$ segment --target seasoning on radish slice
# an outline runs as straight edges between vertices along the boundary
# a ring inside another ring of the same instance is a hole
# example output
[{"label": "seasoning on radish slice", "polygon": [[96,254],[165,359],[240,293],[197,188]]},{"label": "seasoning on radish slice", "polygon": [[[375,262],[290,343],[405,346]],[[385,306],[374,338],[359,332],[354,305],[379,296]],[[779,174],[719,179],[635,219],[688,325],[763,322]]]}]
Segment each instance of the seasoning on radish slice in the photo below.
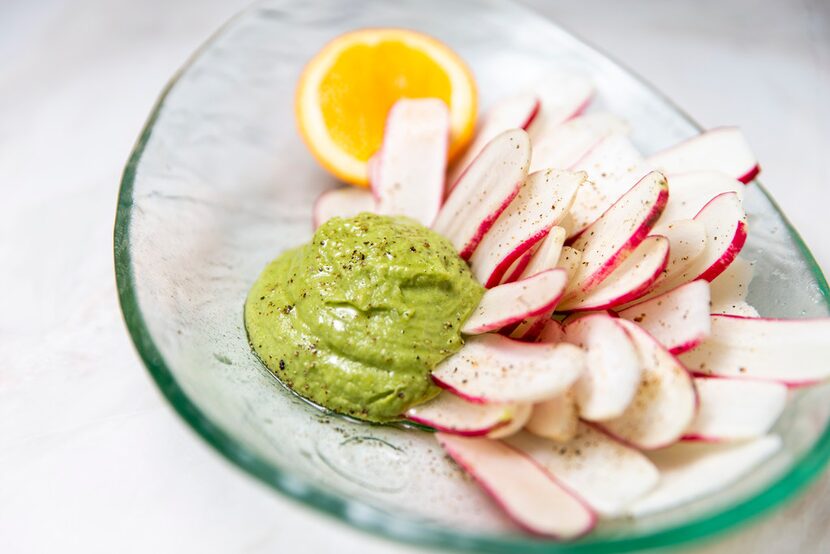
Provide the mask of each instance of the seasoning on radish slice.
[{"label": "seasoning on radish slice", "polygon": [[477,404],[468,402],[457,396],[447,392],[442,392],[438,396],[426,403],[410,408],[404,415],[409,420],[432,427],[438,431],[465,436],[482,436],[508,425],[519,415],[523,414],[523,406],[516,404]]},{"label": "seasoning on radish slice", "polygon": [[681,359],[691,371],[704,376],[715,376],[742,379],[774,381],[794,386],[816,383],[830,378],[830,318],[789,320],[760,318],[749,318],[727,315],[711,315],[711,335],[697,347],[681,355]]},{"label": "seasoning on radish slice", "polygon": [[553,310],[563,293],[567,282],[567,273],[561,269],[551,269],[522,280],[497,286],[486,291],[476,308],[461,328],[461,333],[473,335],[500,329],[527,318],[549,313]]},{"label": "seasoning on radish slice", "polygon": [[660,173],[652,172],[644,177],[620,198],[572,243],[572,247],[582,251],[582,259],[575,277],[575,289],[585,292],[598,285],[644,240],[665,206],[668,196],[668,183]]},{"label": "seasoning on radish slice", "polygon": [[355,187],[344,187],[325,191],[315,201],[312,212],[313,225],[315,229],[333,217],[352,217],[364,212],[376,212],[376,206],[375,199],[369,191]]},{"label": "seasoning on radish slice", "polygon": [[649,493],[633,503],[625,510],[630,516],[642,516],[665,511],[715,492],[723,490],[776,453],[781,447],[781,441],[778,436],[772,435],[744,442],[719,444],[684,442],[659,451],[649,452],[648,457],[656,466],[660,474],[659,484]]},{"label": "seasoning on radish slice", "polygon": [[787,387],[779,383],[717,378],[696,378],[695,383],[699,398],[699,407],[697,415],[684,436],[684,440],[697,440],[713,442],[743,440],[760,437],[768,433],[783,412],[787,398]]},{"label": "seasoning on radish slice", "polygon": [[649,157],[648,162],[651,166],[669,175],[694,171],[712,170],[727,174],[744,183],[750,183],[760,171],[760,166],[741,131],[736,127],[721,127],[707,131]]},{"label": "seasoning on radish slice", "polygon": [[504,131],[517,128],[526,130],[538,113],[541,104],[538,95],[533,92],[523,92],[497,101],[487,112],[471,143],[453,166],[447,180],[448,190],[452,190],[463,173],[488,142]]},{"label": "seasoning on radish slice", "polygon": [[466,170],[440,210],[432,228],[449,239],[464,260],[469,258],[484,235],[516,196],[527,175],[531,150],[529,137],[524,130],[514,129],[500,134],[487,144]]},{"label": "seasoning on radish slice", "polygon": [[679,220],[692,219],[714,197],[727,192],[734,192],[741,201],[745,187],[741,182],[730,176],[716,171],[696,171],[669,176],[668,180],[670,193],[668,202],[660,218],[651,232],[660,234],[670,224]]},{"label": "seasoning on radish slice", "polygon": [[585,179],[584,174],[549,169],[530,174],[519,190],[518,194],[482,238],[469,260],[471,269],[475,277],[487,288],[498,285],[505,273],[518,258],[546,237],[551,228],[563,217],[571,205],[577,189]]},{"label": "seasoning on radish slice", "polygon": [[749,262],[739,257],[732,262],[728,268],[710,283],[711,295],[711,302],[710,311],[714,314],[722,314],[739,315],[747,317],[759,317],[758,312],[751,306],[745,302],[750,283],[753,277],[753,265]]},{"label": "seasoning on radish slice", "polygon": [[710,329],[709,307],[710,303],[709,283],[699,280],[681,286],[666,293],[618,312],[619,317],[632,321],[650,334],[673,354],[678,354],[699,345],[709,335]]},{"label": "seasoning on radish slice", "polygon": [[386,215],[405,215],[426,226],[431,225],[437,215],[444,197],[444,187],[450,127],[449,112],[443,101],[435,98],[401,99],[394,104],[388,113],[382,146],[378,158],[369,170],[376,179],[372,179],[372,189],[378,201],[378,213]]},{"label": "seasoning on radish slice", "polygon": [[477,481],[481,487],[504,511],[516,524],[531,533],[563,539],[574,539],[587,533],[595,526],[597,518],[593,511],[579,498],[563,486],[549,473],[525,454],[501,441],[482,438],[469,438],[437,433],[435,437],[451,458]]},{"label": "seasoning on radish slice", "polygon": [[660,479],[658,471],[645,455],[593,429],[588,424],[580,423],[574,438],[564,445],[526,433],[520,433],[509,438],[506,442],[529,456],[582,498],[595,510],[604,516],[613,517],[622,514],[628,505],[652,491]]},{"label": "seasoning on radish slice", "polygon": [[565,391],[578,379],[585,367],[585,353],[572,344],[535,344],[517,341],[494,333],[468,337],[464,346],[456,353],[439,364],[432,373],[433,380],[440,386],[472,402],[512,402],[529,403],[551,398]]},{"label": "seasoning on radish slice", "polygon": [[586,368],[574,387],[575,399],[581,419],[591,421],[599,421],[612,419],[622,415],[632,402],[640,386],[643,367],[637,348],[626,330],[616,319],[604,314],[595,314],[573,320],[564,326],[564,339],[586,350]]},{"label": "seasoning on radish slice", "polygon": [[636,300],[644,294],[659,277],[667,265],[669,257],[669,240],[661,236],[649,236],[631,253],[626,258],[622,264],[618,267],[597,286],[586,292],[576,290],[567,294],[561,305],[561,310],[598,310],[610,308]]},{"label": "seasoning on radish slice", "polygon": [[694,418],[697,407],[696,393],[691,376],[676,358],[653,338],[634,323],[623,319],[615,320],[625,328],[637,349],[642,368],[642,379],[635,395],[628,407],[619,417],[598,423],[603,430],[631,445],[644,450],[648,450],[665,447],[677,441],[684,433]]}]

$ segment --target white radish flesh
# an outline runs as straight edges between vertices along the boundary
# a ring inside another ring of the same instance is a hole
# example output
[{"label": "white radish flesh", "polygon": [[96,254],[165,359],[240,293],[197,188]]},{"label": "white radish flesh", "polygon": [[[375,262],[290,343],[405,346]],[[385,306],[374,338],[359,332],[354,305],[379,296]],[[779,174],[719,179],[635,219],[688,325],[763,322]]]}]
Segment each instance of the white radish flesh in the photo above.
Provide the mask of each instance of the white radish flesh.
[{"label": "white radish flesh", "polygon": [[471,269],[475,277],[487,288],[497,285],[513,263],[517,259],[540,241],[545,238],[549,231],[564,215],[571,205],[577,189],[584,180],[584,174],[553,170],[545,170],[529,175],[519,190],[518,194],[482,238],[469,260]]},{"label": "white radish flesh", "polygon": [[487,144],[466,170],[440,210],[432,228],[449,239],[456,248],[462,258],[468,259],[484,235],[516,196],[527,175],[531,150],[529,137],[525,131],[516,129],[500,134]]},{"label": "white radish flesh", "polygon": [[460,177],[488,142],[504,131],[512,129],[526,129],[538,113],[540,106],[540,101],[538,95],[532,92],[525,92],[503,99],[494,104],[487,112],[480,127],[476,132],[475,137],[464,153],[453,166],[448,178],[448,186],[450,191],[455,187]]},{"label": "white radish flesh", "polygon": [[432,427],[438,431],[465,436],[483,436],[512,422],[516,416],[523,410],[524,406],[516,404],[477,404],[468,402],[459,397],[447,392],[442,392],[435,398],[426,403],[410,408],[404,415],[409,420]]},{"label": "white radish flesh", "polygon": [[704,376],[716,376],[742,379],[774,381],[794,386],[810,384],[826,380],[830,374],[830,318],[790,320],[740,317],[728,315],[711,315],[711,334],[700,346],[681,355],[681,359],[691,371]]},{"label": "white radish flesh", "polygon": [[627,192],[593,223],[572,243],[572,247],[582,251],[582,258],[575,279],[575,288],[585,292],[596,286],[624,261],[627,256],[646,238],[653,224],[659,216],[668,198],[668,186],[664,177],[655,171],[646,176]]},{"label": "white radish flesh", "polygon": [[555,127],[546,134],[535,137],[533,153],[531,164],[531,171],[549,168],[572,168],[594,148],[598,145],[607,137],[613,134],[619,134],[624,135],[628,133],[628,127],[626,123],[614,115],[607,113],[593,113],[574,118]]},{"label": "white radish flesh", "polygon": [[594,509],[604,516],[611,517],[620,515],[628,505],[652,491],[660,479],[657,469],[643,454],[593,429],[585,424],[580,424],[574,439],[563,445],[526,433],[521,433],[507,439],[508,443],[529,456],[582,498]]},{"label": "white radish flesh", "polygon": [[378,212],[385,215],[401,215],[408,216],[426,226],[431,225],[437,215],[443,201],[448,145],[450,129],[449,111],[443,101],[433,98],[401,99],[393,105],[388,114],[379,158],[371,171],[377,179],[372,181],[373,191],[378,200]]},{"label": "white radish flesh", "polygon": [[715,444],[684,442],[663,450],[649,453],[649,457],[659,470],[660,480],[656,488],[642,498],[632,503],[625,512],[636,517],[662,512],[724,489],[774,455],[781,448],[781,439],[775,435],[733,444]]},{"label": "white radish flesh", "polygon": [[517,525],[534,534],[564,539],[572,539],[584,535],[595,526],[597,518],[584,502],[566,489],[551,475],[525,454],[500,441],[490,439],[462,437],[438,433],[437,440],[453,460],[474,478],[482,488],[504,511]]},{"label": "white radish flesh", "polygon": [[551,228],[547,235],[529,261],[518,278],[525,278],[549,269],[556,268],[563,248],[566,235],[564,228],[556,226]]},{"label": "white radish flesh", "polygon": [[633,323],[620,319],[616,321],[627,330],[636,347],[643,367],[641,383],[630,405],[620,417],[597,424],[612,435],[642,450],[648,450],[665,447],[675,442],[682,436],[693,420],[698,405],[693,380],[680,362],[651,336]]},{"label": "white radish flesh", "polygon": [[760,171],[758,163],[741,131],[735,127],[722,127],[707,131],[649,157],[648,161],[651,166],[669,175],[694,171],[717,171],[727,174],[744,183],[750,183]]},{"label": "white radish flesh", "polygon": [[313,218],[313,225],[315,229],[333,217],[342,217],[346,218],[353,217],[363,212],[376,212],[375,199],[368,190],[355,187],[344,187],[325,191],[316,200],[312,210]]},{"label": "white radish flesh", "polygon": [[532,403],[554,397],[568,389],[579,377],[585,366],[585,356],[582,350],[570,344],[534,344],[516,341],[500,335],[487,334],[469,337],[461,350],[440,363],[432,373],[433,380],[440,386],[472,402]]},{"label": "white radish flesh", "polygon": [[753,265],[749,262],[739,257],[737,257],[728,268],[710,283],[711,295],[711,304],[710,311],[714,314],[721,314],[742,315],[750,317],[758,317],[758,313],[744,301],[747,296],[750,283],[753,277]]},{"label": "white radish flesh", "polygon": [[533,404],[519,404],[510,422],[506,425],[495,429],[487,434],[488,438],[496,439],[511,436],[519,432],[524,427],[531,417],[533,408]]},{"label": "white radish flesh", "polygon": [[661,233],[664,228],[674,222],[680,220],[692,219],[714,197],[727,192],[734,192],[742,201],[744,186],[741,182],[730,176],[722,173],[710,171],[699,171],[695,172],[685,173],[670,176],[668,180],[670,193],[668,202],[664,211],[659,220],[653,229],[653,233]]},{"label": "white radish flesh", "polygon": [[706,281],[700,280],[685,285],[661,295],[618,312],[619,317],[634,322],[650,334],[674,355],[692,349],[699,344],[709,335],[710,329],[709,305],[710,300],[709,285]]},{"label": "white radish flesh", "polygon": [[769,382],[713,378],[696,378],[695,382],[699,397],[699,410],[694,420],[684,436],[684,440],[721,441],[745,440],[762,436],[768,433],[783,412],[787,399],[787,387],[781,384]]},{"label": "white radish flesh", "polygon": [[461,328],[462,333],[471,335],[480,334],[500,329],[525,319],[548,313],[553,310],[563,293],[567,282],[567,275],[563,269],[551,269],[522,280],[497,286],[486,291],[476,308]]},{"label": "white radish flesh", "polygon": [[631,253],[626,257],[625,261],[598,285],[587,292],[577,290],[567,294],[560,307],[563,310],[599,310],[615,307],[638,299],[650,288],[666,268],[669,258],[669,240],[661,236],[649,236]]},{"label": "white radish flesh", "polygon": [[577,116],[589,105],[594,93],[594,87],[592,82],[584,76],[575,74],[553,73],[535,85],[531,88],[539,97],[541,102],[539,112],[528,127],[528,131],[536,142],[541,137],[549,134],[560,125]]},{"label": "white radish flesh", "polygon": [[552,399],[538,403],[533,406],[531,415],[524,428],[532,434],[562,443],[568,442],[574,438],[577,432],[579,421],[579,416],[573,391],[569,390],[565,393]]},{"label": "white radish flesh", "polygon": [[640,386],[643,366],[636,347],[625,328],[615,318],[602,314],[595,314],[574,320],[564,326],[564,336],[565,340],[580,347],[586,351],[586,368],[574,387],[574,393],[580,416],[587,421],[603,421],[621,416],[632,402]]}]

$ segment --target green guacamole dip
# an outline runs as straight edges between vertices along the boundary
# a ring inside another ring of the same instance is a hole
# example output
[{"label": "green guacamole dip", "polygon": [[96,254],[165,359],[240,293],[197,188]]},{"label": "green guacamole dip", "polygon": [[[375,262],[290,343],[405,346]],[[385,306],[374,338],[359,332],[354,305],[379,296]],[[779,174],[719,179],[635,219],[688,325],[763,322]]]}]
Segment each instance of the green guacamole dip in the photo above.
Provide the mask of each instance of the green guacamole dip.
[{"label": "green guacamole dip", "polygon": [[397,420],[409,407],[430,400],[438,391],[430,379],[430,372],[439,362],[463,346],[459,330],[484,293],[448,240],[408,218],[363,213],[351,219],[335,218],[320,226],[310,243],[286,252],[268,265],[254,284],[245,304],[245,322],[252,347],[268,368],[297,393],[332,410],[371,421]]}]

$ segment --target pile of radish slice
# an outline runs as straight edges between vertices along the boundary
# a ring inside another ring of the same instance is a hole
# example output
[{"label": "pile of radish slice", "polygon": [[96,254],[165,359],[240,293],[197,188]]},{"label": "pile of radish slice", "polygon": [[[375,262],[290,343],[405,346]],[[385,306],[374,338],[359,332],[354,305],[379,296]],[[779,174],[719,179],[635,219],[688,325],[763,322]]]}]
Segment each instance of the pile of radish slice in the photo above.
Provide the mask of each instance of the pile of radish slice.
[{"label": "pile of radish slice", "polygon": [[763,318],[745,301],[753,266],[738,257],[748,233],[742,192],[760,168],[738,128],[718,128],[645,158],[629,142],[626,123],[609,113],[584,113],[594,92],[590,82],[578,76],[559,75],[534,88],[493,105],[464,158],[447,169],[448,110],[436,99],[400,100],[389,113],[383,146],[370,162],[372,192],[348,187],[323,193],[314,207],[315,223],[364,211],[411,217],[447,237],[488,292],[464,326],[465,347],[436,367],[432,378],[446,392],[404,414],[408,419],[435,428],[438,442],[521,527],[533,533],[567,540],[588,533],[600,518],[643,515],[670,508],[723,488],[779,450],[781,439],[768,433],[785,407],[789,387],[816,383],[830,377],[830,320],[779,320]]}]

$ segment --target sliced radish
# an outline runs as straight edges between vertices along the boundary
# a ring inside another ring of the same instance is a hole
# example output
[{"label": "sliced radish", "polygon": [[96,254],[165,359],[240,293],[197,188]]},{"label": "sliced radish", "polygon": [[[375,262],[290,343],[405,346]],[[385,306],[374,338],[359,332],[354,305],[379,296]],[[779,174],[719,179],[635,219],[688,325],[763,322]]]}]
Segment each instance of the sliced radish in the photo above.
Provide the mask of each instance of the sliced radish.
[{"label": "sliced radish", "polygon": [[471,269],[475,277],[488,288],[497,285],[514,261],[544,238],[552,227],[560,220],[570,207],[577,189],[584,180],[584,174],[553,170],[545,170],[529,175],[521,187],[517,196],[503,212],[481,240],[469,260]]},{"label": "sliced radish", "polygon": [[461,350],[438,365],[432,373],[433,380],[440,386],[472,402],[484,403],[491,402],[512,402],[529,403],[551,398],[565,391],[578,379],[584,368],[585,356],[582,350],[570,344],[534,344],[517,341],[496,334],[486,334],[468,338]]},{"label": "sliced radish", "polygon": [[484,436],[491,432],[504,427],[511,423],[517,415],[522,415],[525,410],[523,405],[513,404],[477,404],[468,402],[461,398],[450,393],[444,392],[429,402],[410,408],[405,414],[406,419],[428,426],[443,432],[465,436]]},{"label": "sliced radish", "polygon": [[526,433],[521,433],[507,439],[508,443],[529,456],[582,498],[594,509],[604,516],[613,517],[621,514],[628,505],[652,491],[657,484],[660,477],[656,468],[643,454],[593,429],[585,424],[580,424],[573,440],[563,445]]},{"label": "sliced radish", "polygon": [[582,258],[575,279],[575,288],[584,292],[596,286],[619,266],[625,259],[646,237],[665,206],[668,196],[668,186],[664,177],[655,171],[646,176],[627,192],[593,223],[572,243],[572,247],[582,251]]},{"label": "sliced radish", "polygon": [[624,121],[609,113],[593,113],[574,118],[555,127],[546,134],[535,137],[531,165],[531,171],[549,168],[572,168],[584,157],[607,137],[613,134],[627,135],[628,127]]},{"label": "sliced radish", "polygon": [[450,191],[454,188],[460,177],[488,142],[504,131],[512,129],[527,129],[530,124],[539,112],[540,102],[538,95],[532,92],[524,92],[513,96],[505,98],[494,104],[487,112],[480,127],[477,131],[473,140],[464,153],[453,166],[449,174],[447,182]]},{"label": "sliced radish", "polygon": [[768,433],[783,412],[787,399],[787,387],[781,384],[768,382],[713,378],[696,378],[695,382],[699,397],[699,410],[693,422],[686,432],[684,440],[719,441],[742,440],[759,437]]},{"label": "sliced radish", "polygon": [[564,487],[552,476],[528,456],[501,441],[479,438],[469,438],[437,433],[437,440],[453,460],[475,479],[482,488],[504,511],[517,525],[534,534],[571,540],[587,533],[596,525],[597,517],[584,502]]},{"label": "sliced radish", "polygon": [[566,246],[562,248],[559,260],[557,263],[557,267],[564,269],[567,273],[569,282],[575,279],[582,260],[582,252],[579,250],[570,246]]},{"label": "sliced radish", "polygon": [[652,336],[673,354],[678,354],[699,345],[710,333],[709,305],[710,299],[709,285],[706,281],[700,280],[679,287],[662,295],[630,307],[618,312],[619,317],[635,322]]},{"label": "sliced radish", "polygon": [[579,418],[574,392],[570,390],[565,393],[554,398],[534,405],[532,409],[532,414],[524,427],[532,434],[562,443],[572,440],[578,431]]},{"label": "sliced radish", "polygon": [[670,253],[669,260],[663,273],[658,279],[654,286],[653,293],[648,296],[652,297],[677,287],[673,283],[682,284],[684,272],[706,251],[707,237],[707,227],[703,222],[692,219],[690,220],[679,220],[670,224],[662,230],[663,235],[669,239],[670,245]]},{"label": "sliced radish", "polygon": [[501,284],[509,283],[519,279],[535,254],[535,250],[540,247],[537,245],[528,250],[517,259],[513,263],[505,273],[501,281]]},{"label": "sliced radish", "polygon": [[[699,213],[694,220],[704,225],[706,232],[705,244],[703,250],[689,262],[681,272],[674,266],[669,266],[671,272],[660,279],[655,284],[650,294],[652,296],[665,292],[685,283],[700,279],[710,281],[714,279],[730,265],[742,249],[747,237],[746,215],[735,193],[724,193],[711,200]],[[692,239],[690,247],[698,244]]]},{"label": "sliced radish", "polygon": [[577,290],[567,294],[560,307],[561,310],[599,310],[618,306],[637,299],[647,291],[663,272],[669,260],[669,240],[661,236],[649,236],[608,276],[597,286],[586,292]]},{"label": "sliced radish", "polygon": [[313,224],[315,229],[333,217],[342,217],[346,218],[353,217],[363,212],[376,212],[376,206],[374,198],[368,190],[355,187],[344,187],[325,191],[315,201],[312,212]]},{"label": "sliced radish", "polygon": [[753,264],[739,257],[732,262],[728,268],[710,283],[711,293],[711,304],[710,311],[714,314],[720,314],[743,315],[749,317],[758,317],[757,311],[745,302],[750,283],[753,277]]},{"label": "sliced radish", "polygon": [[531,404],[518,404],[513,417],[507,425],[495,429],[488,433],[488,438],[496,439],[511,436],[519,432],[526,424],[532,415],[533,405]]},{"label": "sliced radish", "polygon": [[584,170],[588,176],[588,181],[579,190],[570,212],[572,223],[569,230],[571,236],[578,234],[593,222],[649,172],[650,168],[625,135],[613,134],[607,137],[573,166],[573,170]]},{"label": "sliced radish", "polygon": [[594,94],[594,87],[592,82],[583,76],[575,74],[553,73],[531,88],[539,96],[541,103],[539,112],[528,127],[528,131],[535,141],[553,132],[555,128],[567,121],[581,114],[589,104]]},{"label": "sliced radish", "polygon": [[379,200],[377,191],[377,187],[380,181],[380,173],[381,153],[379,149],[375,154],[371,156],[367,162],[367,170],[370,189],[376,202]]},{"label": "sliced radish", "polygon": [[545,322],[545,324],[540,331],[537,340],[538,342],[550,344],[556,344],[564,341],[564,331],[562,325],[557,320],[550,319]]},{"label": "sliced radish", "polygon": [[563,293],[567,282],[567,273],[561,269],[551,269],[522,280],[494,287],[486,292],[476,308],[461,329],[462,333],[470,335],[480,334],[499,329],[528,318],[548,313],[553,310]]},{"label": "sliced radish", "polygon": [[820,382],[830,377],[830,318],[791,320],[741,317],[728,315],[711,315],[711,334],[700,346],[682,355],[681,359],[690,370],[701,375],[774,381],[796,386]]},{"label": "sliced radish", "polygon": [[615,318],[602,314],[595,314],[570,321],[564,328],[564,339],[586,350],[586,368],[573,389],[580,416],[587,421],[599,421],[612,419],[621,416],[632,402],[640,385],[643,366],[636,347],[625,328]]},{"label": "sliced radish", "polygon": [[722,173],[710,171],[698,171],[674,175],[668,179],[670,193],[667,205],[652,232],[659,233],[674,221],[692,219],[714,197],[727,192],[733,192],[742,200],[744,186],[741,182],[730,176]]},{"label": "sliced radish", "polygon": [[448,109],[442,100],[431,98],[401,99],[393,105],[387,117],[382,146],[376,168],[371,168],[377,179],[372,181],[372,188],[378,200],[378,210],[380,214],[408,216],[426,226],[431,225],[439,211],[443,198],[450,124]]},{"label": "sliced radish", "polygon": [[731,444],[715,444],[684,442],[663,450],[649,453],[649,457],[661,474],[658,486],[644,497],[632,503],[625,511],[632,516],[641,516],[662,512],[726,488],[776,453],[781,448],[781,439],[777,436],[773,435],[748,441]]},{"label": "sliced radish", "polygon": [[556,268],[560,257],[566,236],[564,228],[556,226],[551,228],[547,235],[522,272],[519,278],[526,278],[549,269]]},{"label": "sliced radish", "polygon": [[736,127],[722,127],[710,130],[651,156],[647,159],[651,166],[669,175],[695,171],[711,170],[727,174],[744,183],[748,183],[756,177],[760,170],[758,163],[741,131]]},{"label": "sliced radish", "polygon": [[623,441],[643,450],[648,450],[665,447],[675,442],[683,435],[695,416],[697,400],[692,378],[680,362],[656,340],[634,323],[623,319],[615,320],[626,329],[638,352],[640,361],[643,365],[642,380],[632,402],[623,414],[617,418],[599,423],[602,429]]},{"label": "sliced radish", "polygon": [[466,170],[440,210],[432,228],[450,239],[462,258],[468,259],[484,235],[516,196],[527,174],[531,149],[529,137],[524,130],[514,129],[500,134],[487,144]]}]

